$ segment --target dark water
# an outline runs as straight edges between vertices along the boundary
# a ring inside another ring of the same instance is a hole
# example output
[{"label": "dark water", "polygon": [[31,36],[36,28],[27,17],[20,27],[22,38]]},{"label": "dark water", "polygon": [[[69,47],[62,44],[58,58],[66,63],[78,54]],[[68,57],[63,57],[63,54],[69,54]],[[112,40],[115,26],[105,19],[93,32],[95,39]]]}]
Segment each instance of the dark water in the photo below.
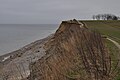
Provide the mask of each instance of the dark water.
[{"label": "dark water", "polygon": [[29,25],[25,24],[0,24],[0,55],[2,55],[10,52],[20,48],[36,40],[38,40],[48,36],[49,35],[55,32],[55,31],[58,27],[58,25],[56,24],[27,24]]}]

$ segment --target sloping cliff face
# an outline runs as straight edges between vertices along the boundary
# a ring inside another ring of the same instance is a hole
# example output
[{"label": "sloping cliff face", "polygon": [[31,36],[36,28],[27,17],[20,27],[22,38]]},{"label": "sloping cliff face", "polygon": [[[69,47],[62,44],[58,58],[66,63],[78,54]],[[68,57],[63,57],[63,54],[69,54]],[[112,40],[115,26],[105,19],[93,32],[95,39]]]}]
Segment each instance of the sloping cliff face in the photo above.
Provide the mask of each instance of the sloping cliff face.
[{"label": "sloping cliff face", "polygon": [[110,57],[107,51],[100,34],[90,30],[86,28],[86,26],[82,23],[75,20],[71,21],[63,21],[60,26],[59,28],[51,39],[45,43],[44,48],[46,53],[42,58],[35,62],[31,64],[30,69],[31,71],[29,76],[29,80],[111,80],[111,74],[110,76],[111,70],[111,64]]}]

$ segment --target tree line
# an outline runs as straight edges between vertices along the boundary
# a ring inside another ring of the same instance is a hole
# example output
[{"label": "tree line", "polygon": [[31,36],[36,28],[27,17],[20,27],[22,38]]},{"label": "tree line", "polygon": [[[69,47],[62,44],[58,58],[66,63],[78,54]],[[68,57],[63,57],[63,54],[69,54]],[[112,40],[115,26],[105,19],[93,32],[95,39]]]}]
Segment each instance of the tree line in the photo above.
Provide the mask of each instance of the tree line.
[{"label": "tree line", "polygon": [[92,16],[93,20],[119,20],[120,18],[120,17],[117,16],[112,14],[97,14],[99,15],[94,15]]}]

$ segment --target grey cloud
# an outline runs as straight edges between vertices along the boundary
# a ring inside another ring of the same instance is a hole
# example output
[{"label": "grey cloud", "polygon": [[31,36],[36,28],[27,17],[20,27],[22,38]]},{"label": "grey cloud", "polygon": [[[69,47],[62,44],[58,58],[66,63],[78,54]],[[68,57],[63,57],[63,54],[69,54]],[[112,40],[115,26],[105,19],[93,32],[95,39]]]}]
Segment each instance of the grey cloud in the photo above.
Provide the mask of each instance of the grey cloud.
[{"label": "grey cloud", "polygon": [[120,4],[119,6],[120,0],[0,0],[0,23],[10,23],[27,24],[31,23],[32,24],[49,23],[57,23],[61,21],[62,20],[74,18],[81,19],[91,19],[91,17],[93,14],[104,13],[111,13],[119,16],[120,14],[119,15]]}]

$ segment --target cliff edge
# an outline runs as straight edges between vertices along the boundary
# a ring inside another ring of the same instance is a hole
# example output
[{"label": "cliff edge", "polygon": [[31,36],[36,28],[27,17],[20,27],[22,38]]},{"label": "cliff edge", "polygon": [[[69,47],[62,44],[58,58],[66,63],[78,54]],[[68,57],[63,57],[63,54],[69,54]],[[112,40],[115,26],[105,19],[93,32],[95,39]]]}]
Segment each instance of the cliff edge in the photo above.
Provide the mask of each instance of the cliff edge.
[{"label": "cliff edge", "polygon": [[85,25],[85,24],[74,19],[74,20],[67,21],[63,21],[58,29],[51,39],[50,39],[45,43],[44,47],[46,54],[41,58],[35,62],[30,65],[30,70],[31,70],[30,74],[28,78],[30,80],[113,80],[113,79],[116,74],[112,69],[111,65],[112,65],[110,56],[108,51],[104,43],[104,40],[98,32],[89,30]]}]

